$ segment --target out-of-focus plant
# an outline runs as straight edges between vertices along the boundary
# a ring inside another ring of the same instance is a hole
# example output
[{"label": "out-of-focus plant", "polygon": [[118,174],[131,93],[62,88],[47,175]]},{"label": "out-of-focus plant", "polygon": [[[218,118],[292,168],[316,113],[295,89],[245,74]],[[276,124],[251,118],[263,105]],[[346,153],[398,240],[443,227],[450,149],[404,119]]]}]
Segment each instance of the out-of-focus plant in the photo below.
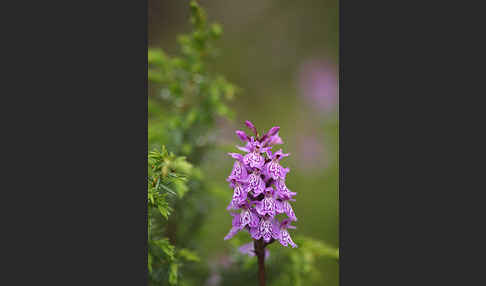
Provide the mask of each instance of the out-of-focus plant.
[{"label": "out-of-focus plant", "polygon": [[[300,235],[296,235],[294,241],[300,247],[292,249],[283,248],[274,244],[268,246],[268,251],[265,258],[265,262],[271,266],[266,271],[266,284],[272,286],[280,286],[285,285],[292,286],[315,285],[321,285],[325,274],[317,266],[319,260],[326,260],[338,263],[339,259],[339,250],[315,239]],[[241,245],[248,242],[244,234],[235,236],[231,242],[233,249],[225,265],[220,265],[211,275],[219,277],[219,282],[213,285],[230,286],[245,286],[249,284],[249,281],[256,285],[257,277],[257,261],[254,257],[254,253]]]},{"label": "out-of-focus plant", "polygon": [[149,97],[149,144],[159,144],[163,141],[169,150],[187,155],[191,154],[191,160],[199,160],[193,156],[203,154],[202,148],[207,147],[207,141],[205,137],[217,116],[232,116],[231,112],[224,101],[233,98],[237,88],[227,81],[223,76],[210,71],[208,65],[218,52],[214,47],[213,42],[220,37],[222,30],[218,24],[208,24],[206,14],[195,1],[190,1],[191,16],[190,20],[193,25],[194,30],[189,34],[179,36],[180,56],[170,56],[160,49],[149,49],[148,56],[149,69],[148,74],[152,96]]},{"label": "out-of-focus plant", "polygon": [[217,116],[232,116],[225,102],[233,97],[237,89],[222,76],[211,72],[208,65],[217,53],[213,43],[223,32],[218,24],[208,24],[206,15],[196,1],[191,1],[189,5],[191,14],[190,19],[194,29],[191,33],[179,36],[180,53],[176,56],[167,55],[163,50],[149,48],[148,55],[149,98],[148,105],[148,115],[149,119],[148,134],[149,151],[148,200],[148,265],[150,285],[201,284],[207,272],[204,266],[193,263],[199,260],[197,238],[203,219],[210,206],[207,183],[197,167],[205,153],[212,145],[208,134]]}]

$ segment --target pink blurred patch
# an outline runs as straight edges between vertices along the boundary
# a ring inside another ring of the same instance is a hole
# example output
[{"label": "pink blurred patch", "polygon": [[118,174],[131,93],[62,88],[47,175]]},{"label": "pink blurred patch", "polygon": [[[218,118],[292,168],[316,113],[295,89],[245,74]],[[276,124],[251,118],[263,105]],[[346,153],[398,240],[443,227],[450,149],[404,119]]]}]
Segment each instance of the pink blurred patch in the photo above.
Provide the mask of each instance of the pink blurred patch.
[{"label": "pink blurred patch", "polygon": [[303,63],[301,66],[299,74],[299,86],[301,95],[311,107],[315,108],[319,111],[326,113],[334,112],[337,110],[338,100],[338,74],[337,65],[329,62],[318,60],[314,60]]},{"label": "pink blurred patch", "polygon": [[317,170],[321,170],[327,168],[329,163],[327,153],[323,144],[318,138],[311,136],[299,136],[298,142],[299,161],[298,159],[299,168],[305,171]]}]

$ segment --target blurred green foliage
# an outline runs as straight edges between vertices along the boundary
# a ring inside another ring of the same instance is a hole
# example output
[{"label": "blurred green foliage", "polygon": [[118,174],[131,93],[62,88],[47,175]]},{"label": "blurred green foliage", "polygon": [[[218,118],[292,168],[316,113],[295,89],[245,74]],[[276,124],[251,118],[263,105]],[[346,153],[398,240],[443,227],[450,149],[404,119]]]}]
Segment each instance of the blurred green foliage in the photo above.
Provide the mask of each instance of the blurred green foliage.
[{"label": "blurred green foliage", "polygon": [[[150,285],[181,284],[179,278],[183,273],[185,263],[200,261],[198,255],[190,249],[197,243],[197,232],[210,202],[205,196],[207,187],[197,166],[201,158],[209,147],[209,142],[205,136],[214,123],[216,116],[232,116],[225,102],[233,97],[237,89],[222,76],[209,72],[206,66],[206,61],[214,57],[215,53],[212,42],[218,38],[222,31],[220,25],[208,25],[205,13],[194,0],[190,4],[193,31],[189,34],[178,37],[180,48],[180,56],[170,56],[160,49],[149,49],[148,55],[149,71],[148,71],[151,93],[148,104],[149,122],[148,138],[150,151],[148,157],[149,166],[148,183],[148,245],[149,251],[148,258],[149,280]],[[187,155],[188,160],[184,157],[174,155]]]},{"label": "blurred green foliage", "polygon": [[[211,183],[200,168],[203,159],[214,146],[214,141],[210,136],[217,117],[233,118],[234,114],[226,104],[240,91],[237,87],[229,82],[221,75],[211,70],[210,64],[218,53],[214,44],[223,32],[221,26],[208,23],[205,11],[194,1],[189,2],[192,31],[178,37],[179,51],[178,55],[169,55],[161,49],[150,48],[148,54],[149,71],[148,134],[149,151],[148,156],[149,171],[148,176],[148,257],[149,285],[247,285],[250,279],[256,283],[256,258],[241,254],[236,249],[251,240],[247,234],[238,235],[224,247],[221,239],[222,248],[231,246],[231,252],[223,264],[200,254],[206,254],[199,241],[204,224],[230,224],[230,216],[227,222],[208,221],[207,215],[212,206],[231,197],[231,192]],[[276,243],[269,246],[270,252],[267,262],[267,285],[315,285],[323,274],[317,267],[316,260],[322,258],[335,261],[339,258],[338,251],[317,240],[302,236],[296,236],[295,241],[300,247],[295,249],[284,248]]]},{"label": "blurred green foliage", "polygon": [[[339,258],[339,250],[320,241],[306,236],[296,235],[294,240],[298,247],[292,249],[281,247],[278,242],[268,245],[269,254],[266,260],[266,277],[267,285],[275,286],[286,285],[291,286],[314,285],[320,285],[324,274],[320,270],[317,265],[317,259],[325,259],[334,262],[338,262]],[[221,276],[222,280],[220,285],[233,285],[238,286],[248,285],[248,280],[257,281],[257,261],[255,257],[244,255],[238,251],[238,248],[250,240],[244,235],[238,235],[234,239],[230,241],[233,249],[230,256],[231,263],[219,273]]]},{"label": "blurred green foliage", "polygon": [[216,116],[233,116],[225,101],[233,98],[237,90],[235,86],[229,83],[223,76],[209,71],[206,62],[213,59],[217,52],[212,43],[223,33],[221,27],[216,24],[208,25],[205,13],[194,0],[190,2],[191,14],[190,20],[194,30],[189,34],[179,36],[178,41],[180,48],[180,56],[169,56],[160,49],[149,49],[148,56],[149,69],[148,74],[151,89],[155,91],[155,96],[149,97],[149,145],[164,143],[168,149],[174,152],[192,156],[202,154],[204,150],[198,150],[206,145],[204,137],[214,122]]}]

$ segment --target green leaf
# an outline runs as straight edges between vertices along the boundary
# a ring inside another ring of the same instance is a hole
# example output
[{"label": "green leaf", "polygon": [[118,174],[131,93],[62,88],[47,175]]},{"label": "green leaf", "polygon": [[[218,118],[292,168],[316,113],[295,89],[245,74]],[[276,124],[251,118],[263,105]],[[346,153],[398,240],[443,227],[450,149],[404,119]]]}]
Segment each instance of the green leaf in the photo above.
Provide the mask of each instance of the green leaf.
[{"label": "green leaf", "polygon": [[181,199],[189,189],[187,185],[183,182],[179,180],[173,182],[174,188],[176,189],[177,193],[178,194]]},{"label": "green leaf", "polygon": [[174,246],[170,244],[167,238],[163,238],[163,239],[153,241],[153,244],[160,248],[166,256],[166,257],[169,261],[173,261],[174,260],[175,248]]},{"label": "green leaf", "polygon": [[169,193],[169,194],[176,195],[176,192],[169,188],[163,184],[160,184],[160,188],[161,187]]},{"label": "green leaf", "polygon": [[168,205],[164,206],[162,205],[158,205],[158,206],[157,210],[158,209],[160,214],[166,219],[168,219],[168,217],[170,214],[171,209],[170,209]]},{"label": "green leaf", "polygon": [[335,248],[330,246],[325,243],[318,240],[313,239],[309,238],[305,238],[304,237],[303,244],[305,248],[310,250],[310,251],[318,256],[333,258],[334,259],[339,260],[339,250]]},{"label": "green leaf", "polygon": [[178,256],[182,258],[187,261],[198,262],[200,261],[200,259],[198,255],[194,252],[188,249],[183,248],[178,251]]},{"label": "green leaf", "polygon": [[210,30],[213,37],[217,38],[218,37],[222,34],[222,27],[218,24],[212,24],[211,26],[211,30]]},{"label": "green leaf", "polygon": [[176,263],[172,263],[170,264],[169,273],[169,284],[172,285],[176,285],[178,280],[178,264]]}]

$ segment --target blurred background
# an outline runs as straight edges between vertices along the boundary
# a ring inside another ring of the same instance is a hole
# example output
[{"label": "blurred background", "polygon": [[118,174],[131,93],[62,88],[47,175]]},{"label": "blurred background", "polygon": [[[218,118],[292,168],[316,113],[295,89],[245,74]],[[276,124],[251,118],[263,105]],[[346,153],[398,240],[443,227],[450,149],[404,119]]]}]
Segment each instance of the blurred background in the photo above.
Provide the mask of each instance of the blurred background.
[{"label": "blurred background", "polygon": [[[299,220],[291,234],[300,234],[320,240],[335,248],[339,248],[338,185],[339,180],[338,143],[338,0],[302,0],[298,1],[282,0],[258,0],[232,1],[200,0],[200,5],[206,10],[209,21],[219,23],[224,31],[221,38],[215,42],[217,57],[209,63],[210,69],[224,75],[228,81],[236,85],[239,89],[235,97],[228,105],[234,114],[233,119],[217,118],[209,136],[216,144],[200,159],[200,167],[211,188],[227,192],[227,197],[215,195],[205,213],[206,217],[198,235],[198,253],[203,261],[216,264],[228,263],[227,258],[233,245],[223,240],[231,226],[231,217],[225,209],[233,193],[225,180],[232,168],[233,160],[225,153],[237,151],[234,145],[241,144],[233,131],[237,129],[248,131],[243,124],[246,119],[252,121],[260,131],[267,131],[271,126],[280,125],[280,136],[285,143],[279,146],[292,155],[282,161],[282,166],[291,168],[291,172],[287,177],[287,187],[298,194],[293,206]],[[190,32],[188,1],[172,0],[149,0],[149,47],[162,49],[169,55],[178,53],[177,35]],[[321,275],[311,285],[338,285],[338,262],[323,257],[316,262]],[[212,273],[211,266],[202,280],[207,285],[223,285],[222,278]],[[150,86],[150,96],[159,91]],[[275,243],[268,249],[283,248]],[[242,234],[241,240],[250,240]],[[294,250],[289,248],[284,250],[290,252]]]}]

